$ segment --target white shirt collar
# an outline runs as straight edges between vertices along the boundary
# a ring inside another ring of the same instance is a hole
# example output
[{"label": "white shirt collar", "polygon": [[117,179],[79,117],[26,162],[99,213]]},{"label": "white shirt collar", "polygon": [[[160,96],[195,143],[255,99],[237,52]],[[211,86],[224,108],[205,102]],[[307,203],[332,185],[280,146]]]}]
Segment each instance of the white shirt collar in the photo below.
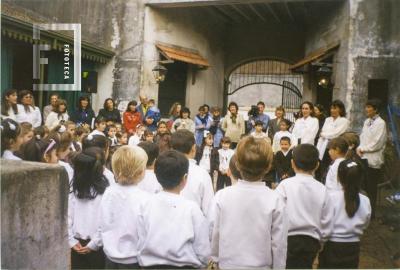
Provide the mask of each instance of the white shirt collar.
[{"label": "white shirt collar", "polygon": [[265,183],[261,181],[248,181],[239,179],[238,182],[239,185],[250,186],[265,186]]}]

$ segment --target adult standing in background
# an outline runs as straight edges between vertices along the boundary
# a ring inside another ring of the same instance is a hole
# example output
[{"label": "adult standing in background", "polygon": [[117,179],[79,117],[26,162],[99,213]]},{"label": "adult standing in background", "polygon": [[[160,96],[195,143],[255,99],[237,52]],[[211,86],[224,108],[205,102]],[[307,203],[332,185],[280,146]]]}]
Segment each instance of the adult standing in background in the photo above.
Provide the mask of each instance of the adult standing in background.
[{"label": "adult standing in background", "polygon": [[[275,116],[277,117],[269,121],[268,128],[268,136],[273,142],[273,139],[276,133],[280,131],[280,123],[284,118],[285,120],[285,110],[283,106],[277,106],[275,110]],[[289,119],[288,121],[290,122]]]},{"label": "adult standing in background", "polygon": [[73,113],[71,119],[78,125],[85,126],[83,127],[90,128],[94,129],[94,122],[95,114],[92,108],[91,107],[90,100],[88,96],[81,96],[78,101],[78,105],[76,109]]},{"label": "adult standing in background", "polygon": [[299,140],[297,144],[310,144],[314,145],[316,136],[318,132],[319,126],[318,119],[314,117],[314,107],[312,103],[308,101],[306,101],[301,104],[300,110],[301,108],[301,117],[296,120],[292,133]]},{"label": "adult standing in background", "polygon": [[315,106],[314,104],[314,113],[316,118],[318,119],[319,123],[319,130],[316,137],[315,142],[315,144],[317,144],[322,128],[324,125],[326,117],[325,115],[325,111],[324,107],[320,104],[316,104]]},{"label": "adult standing in background", "polygon": [[261,121],[263,124],[262,131],[265,132],[267,131],[268,125],[270,119],[268,115],[264,113],[265,107],[265,103],[261,101],[260,100],[257,104],[257,115],[250,115],[247,124],[248,129],[250,132],[251,133],[255,131],[255,124],[257,121]]},{"label": "adult standing in background", "polygon": [[51,112],[55,110],[56,105],[59,98],[59,95],[56,93],[52,93],[50,96],[50,104],[44,107],[43,110],[43,121],[46,122],[47,117]]},{"label": "adult standing in background", "polygon": [[364,123],[360,137],[360,144],[357,150],[358,155],[363,159],[367,159],[368,163],[367,174],[365,186],[366,191],[371,203],[372,213],[371,217],[374,218],[376,205],[377,191],[377,186],[379,182],[382,182],[383,178],[383,172],[382,167],[384,163],[384,157],[383,155],[387,139],[386,124],[379,114],[380,102],[379,100],[373,99],[366,102],[365,110],[367,117]]},{"label": "adult standing in background", "polygon": [[106,120],[107,124],[110,124],[121,123],[121,115],[120,111],[116,108],[114,100],[111,98],[107,98],[104,103],[102,109],[100,109],[98,116],[102,117]]},{"label": "adult standing in background", "polygon": [[[141,117],[145,126],[152,131],[156,131],[157,127],[157,123],[160,119],[161,117],[158,109],[155,105],[153,99],[153,104],[149,104],[149,101],[146,95],[142,94],[140,96],[140,102],[141,102],[137,107],[137,109],[141,115]],[[152,108],[154,105],[155,109],[154,107],[151,111],[151,106]]]},{"label": "adult standing in background", "polygon": [[140,103],[137,107],[137,111],[141,114],[141,118],[144,122],[145,121],[145,117],[148,109],[148,99],[146,95],[142,94],[139,96],[140,102]]},{"label": "adult standing in background", "polygon": [[41,113],[39,109],[34,103],[34,99],[32,91],[28,90],[23,90],[19,92],[19,103],[21,103],[17,105],[18,110],[18,114],[16,118],[18,123],[26,122],[31,123],[34,128],[39,127],[42,123],[42,118]]},{"label": "adult standing in background", "polygon": [[18,99],[17,90],[13,89],[10,89],[3,94],[1,104],[2,104],[1,109],[1,118],[2,120],[7,119],[11,119],[15,121],[16,121],[17,115],[18,114],[17,101]]},{"label": "adult standing in background", "polygon": [[338,137],[347,131],[350,122],[346,117],[346,111],[345,106],[343,102],[339,100],[335,100],[331,103],[330,110],[330,117],[324,119],[324,124],[320,132],[320,136],[318,140],[317,147],[319,154],[319,159],[321,160],[320,167],[317,172],[316,178],[320,178],[317,180],[324,180],[326,174],[330,164],[332,160],[329,155],[327,148],[329,141],[333,139]]},{"label": "adult standing in background", "polygon": [[225,132],[225,136],[230,138],[232,143],[231,144],[231,148],[235,149],[242,135],[245,134],[245,123],[243,117],[239,114],[238,109],[239,109],[237,103],[233,102],[230,102],[228,108],[228,112],[222,121],[222,128]]},{"label": "adult standing in background", "polygon": [[199,107],[199,113],[195,116],[194,120],[195,124],[195,138],[196,144],[199,148],[202,145],[204,136],[204,132],[209,130],[211,122],[208,112],[207,113],[204,105]]}]

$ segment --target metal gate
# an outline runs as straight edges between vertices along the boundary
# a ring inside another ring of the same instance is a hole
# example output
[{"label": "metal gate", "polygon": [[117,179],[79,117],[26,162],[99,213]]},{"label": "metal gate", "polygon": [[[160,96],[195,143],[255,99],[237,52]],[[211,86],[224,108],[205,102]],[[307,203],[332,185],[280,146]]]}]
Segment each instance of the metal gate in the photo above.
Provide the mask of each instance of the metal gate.
[{"label": "metal gate", "polygon": [[[292,121],[294,120],[293,112],[297,112],[302,101],[302,94],[303,76],[292,72],[290,69],[290,64],[277,60],[266,59],[264,60],[257,60],[245,63],[237,67],[230,73],[229,78],[225,85],[225,108],[227,101],[227,97],[234,94],[238,91],[250,85],[261,84],[270,84],[282,86],[282,101],[281,104],[287,112],[287,118]],[[277,93],[278,96],[281,93]]]},{"label": "metal gate", "polygon": [[302,95],[300,91],[297,87],[297,86],[292,83],[288,81],[283,81],[282,86],[282,106],[285,108],[286,112],[286,118],[294,123],[295,119],[293,112],[294,113],[298,112],[301,104],[302,102]]}]

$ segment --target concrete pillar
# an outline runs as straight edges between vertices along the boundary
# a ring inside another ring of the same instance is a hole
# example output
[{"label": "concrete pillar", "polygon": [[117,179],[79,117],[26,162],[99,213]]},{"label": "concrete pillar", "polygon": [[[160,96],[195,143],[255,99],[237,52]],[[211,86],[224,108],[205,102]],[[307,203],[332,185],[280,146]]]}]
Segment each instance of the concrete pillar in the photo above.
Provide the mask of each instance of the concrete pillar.
[{"label": "concrete pillar", "polygon": [[70,255],[67,237],[67,213],[69,188],[68,177],[65,169],[58,165],[50,165],[43,163],[1,160],[1,269],[68,269],[70,264]]}]

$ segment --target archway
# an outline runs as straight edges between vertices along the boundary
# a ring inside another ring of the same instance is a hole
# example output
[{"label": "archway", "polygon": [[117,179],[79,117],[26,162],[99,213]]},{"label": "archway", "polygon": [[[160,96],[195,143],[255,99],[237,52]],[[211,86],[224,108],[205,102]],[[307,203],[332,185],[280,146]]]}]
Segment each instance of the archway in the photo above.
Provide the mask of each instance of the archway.
[{"label": "archway", "polygon": [[287,118],[294,120],[293,112],[297,112],[302,101],[303,76],[292,72],[289,68],[290,64],[280,60],[265,59],[250,61],[240,64],[229,74],[225,92],[226,94],[226,103],[233,101],[237,102],[242,113],[246,112],[253,105],[259,101],[264,101],[266,105],[266,113],[273,115],[275,107],[282,105],[287,110]]}]

